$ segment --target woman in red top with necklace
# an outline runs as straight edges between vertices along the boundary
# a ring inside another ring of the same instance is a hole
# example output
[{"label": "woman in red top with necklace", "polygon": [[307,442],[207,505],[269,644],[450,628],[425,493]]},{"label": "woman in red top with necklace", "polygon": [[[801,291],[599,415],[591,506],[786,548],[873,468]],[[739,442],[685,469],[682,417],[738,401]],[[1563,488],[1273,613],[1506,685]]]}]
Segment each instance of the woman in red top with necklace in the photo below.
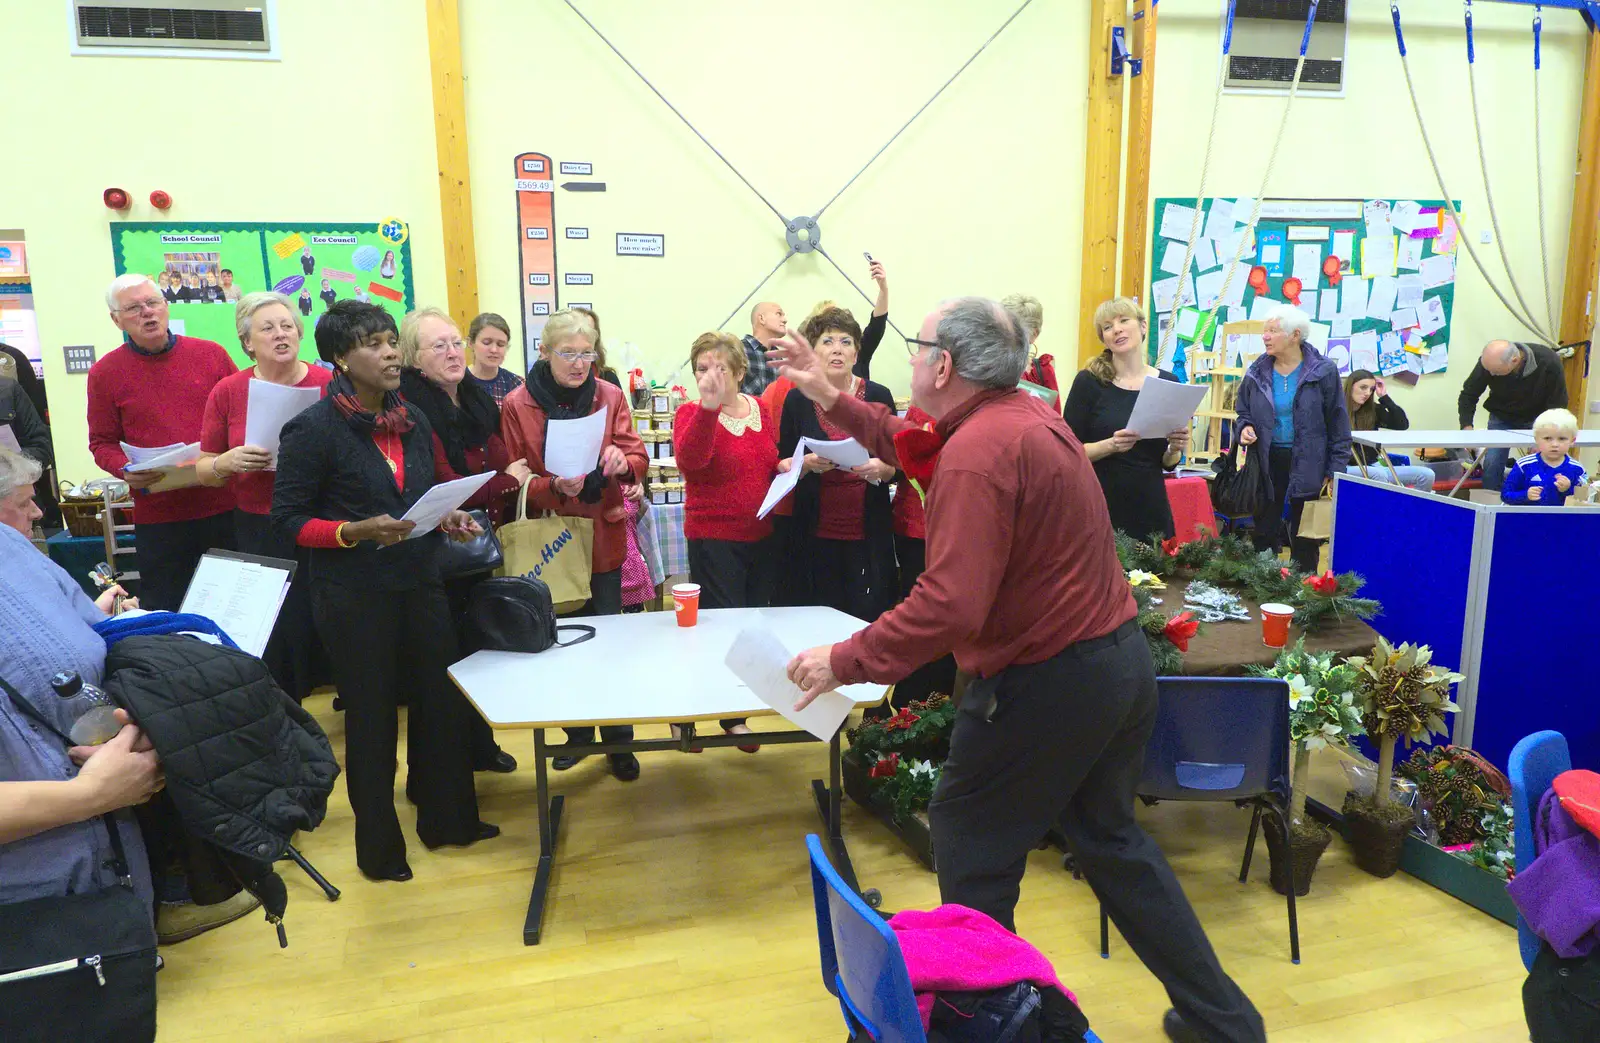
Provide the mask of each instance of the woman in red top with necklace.
[{"label": "woman in red top with necklace", "polygon": [[[785,570],[780,597],[785,604],[827,605],[870,623],[894,603],[899,593],[891,521],[889,486],[896,474],[895,466],[875,457],[849,471],[810,452],[802,459],[806,473],[793,492],[794,515],[783,531],[781,553]],[[893,395],[883,386],[852,375],[862,331],[850,311],[832,307],[809,320],[803,333],[814,346],[829,382],[843,394],[894,409]],[[787,468],[801,436],[824,442],[848,437],[796,388],[786,397],[779,426],[779,469]]]},{"label": "woman in red top with necklace", "polygon": [[[703,333],[691,347],[690,364],[696,378],[701,400],[681,405],[674,422],[675,458],[686,484],[685,527],[691,578],[701,586],[701,606],[706,609],[764,607],[771,603],[776,574],[771,520],[756,517],[777,467],[776,425],[763,402],[739,391],[749,363],[739,340],[727,333]],[[742,718],[720,721],[725,731],[742,734],[749,732]],[[753,754],[760,747],[740,747]]]},{"label": "woman in red top with necklace", "polygon": [[[236,329],[242,349],[256,364],[217,383],[205,403],[200,440],[202,455],[196,463],[196,475],[203,486],[231,486],[236,502],[234,524],[237,549],[249,553],[292,560],[305,558],[292,540],[283,540],[272,531],[270,517],[275,476],[273,452],[245,442],[247,408],[251,381],[320,391],[333,379],[333,372],[300,360],[302,325],[288,297],[274,292],[255,292],[241,298],[236,306]],[[262,658],[278,686],[301,703],[316,684],[317,637],[312,619],[308,582],[303,559],[284,601]]]}]

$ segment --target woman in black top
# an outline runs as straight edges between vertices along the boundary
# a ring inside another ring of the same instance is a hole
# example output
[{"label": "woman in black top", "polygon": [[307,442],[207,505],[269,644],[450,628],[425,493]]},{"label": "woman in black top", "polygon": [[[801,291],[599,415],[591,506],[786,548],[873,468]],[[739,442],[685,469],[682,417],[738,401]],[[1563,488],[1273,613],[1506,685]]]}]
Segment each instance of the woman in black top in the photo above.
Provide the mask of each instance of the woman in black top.
[{"label": "woman in black top", "polygon": [[1147,320],[1137,303],[1127,297],[1102,302],[1094,314],[1094,326],[1105,349],[1077,374],[1064,405],[1064,417],[1082,443],[1102,486],[1113,527],[1141,540],[1155,534],[1167,539],[1174,535],[1174,525],[1165,486],[1164,469],[1176,465],[1189,441],[1188,428],[1172,432],[1164,438],[1145,438],[1125,429],[1140,388],[1148,377],[1177,381],[1172,373],[1150,366],[1146,360]]},{"label": "woman in black top", "polygon": [[[455,476],[434,451],[434,432],[425,415],[398,395],[401,368],[394,319],[380,306],[342,299],[325,313],[315,329],[319,354],[339,369],[324,398],[289,422],[283,429],[271,520],[281,537],[308,548],[313,612],[322,641],[331,654],[337,686],[345,711],[347,788],[355,816],[357,865],[370,880],[410,880],[405,841],[394,806],[397,734],[396,694],[403,686],[409,695],[407,788],[417,806],[417,834],[426,846],[465,845],[498,835],[498,827],[479,821],[469,749],[468,706],[445,672],[456,657],[457,644],[438,564],[439,533],[408,539],[416,523],[399,520],[437,481]],[[453,538],[469,538],[480,530],[463,511],[446,516],[440,529]]]},{"label": "woman in black top", "polygon": [[[1344,389],[1346,407],[1352,431],[1383,429],[1404,430],[1409,429],[1409,420],[1404,410],[1388,396],[1382,378],[1368,370],[1356,369],[1345,378]],[[1422,465],[1406,463],[1391,464],[1385,462],[1380,451],[1352,440],[1351,457],[1345,473],[1385,482],[1398,478],[1400,484],[1424,492],[1431,492],[1437,475],[1432,469]]]},{"label": "woman in black top", "polygon": [[[895,465],[874,458],[848,472],[808,452],[802,465],[806,472],[793,493],[794,514],[778,532],[786,578],[775,600],[788,605],[827,605],[870,623],[894,604],[899,594],[893,539],[889,486],[898,477]],[[802,333],[813,345],[831,381],[844,393],[894,409],[893,395],[884,387],[853,375],[862,331],[850,312],[838,308],[826,310],[809,321]],[[779,469],[786,471],[801,436],[823,441],[842,439],[849,435],[833,426],[797,388],[785,397],[779,427]]]}]

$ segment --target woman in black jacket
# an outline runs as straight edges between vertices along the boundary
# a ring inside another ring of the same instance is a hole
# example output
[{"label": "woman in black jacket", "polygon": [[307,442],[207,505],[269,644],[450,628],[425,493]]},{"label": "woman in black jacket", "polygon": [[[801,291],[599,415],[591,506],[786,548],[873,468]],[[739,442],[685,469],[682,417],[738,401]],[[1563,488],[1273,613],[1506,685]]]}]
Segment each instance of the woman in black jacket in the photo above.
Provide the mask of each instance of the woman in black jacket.
[{"label": "woman in black jacket", "polygon": [[[1405,430],[1409,428],[1409,420],[1403,409],[1388,397],[1383,380],[1370,371],[1359,369],[1349,374],[1344,381],[1345,401],[1352,431],[1384,429]],[[1436,476],[1432,468],[1408,463],[1390,465],[1384,462],[1381,451],[1353,441],[1347,473],[1391,483],[1396,476],[1402,485],[1421,491],[1431,493]]]},{"label": "woman in black jacket", "polygon": [[[456,658],[457,644],[437,560],[440,535],[407,538],[416,524],[399,519],[438,481],[455,476],[435,452],[433,430],[424,414],[399,397],[400,363],[394,319],[379,306],[342,299],[325,313],[315,329],[319,354],[339,369],[324,398],[283,427],[272,514],[273,523],[284,538],[308,548],[313,610],[320,635],[333,660],[335,677],[345,712],[347,786],[355,816],[357,865],[369,879],[402,881],[412,878],[393,798],[397,737],[396,693],[403,685],[408,693],[408,790],[417,806],[417,834],[426,846],[466,845],[498,835],[498,828],[479,820],[470,759],[468,706],[445,672]],[[448,515],[440,526],[447,536],[466,539],[480,530],[463,511]]]},{"label": "woman in black jacket", "polygon": [[[827,605],[870,623],[893,605],[898,595],[898,578],[894,550],[889,486],[898,476],[894,465],[875,458],[847,471],[816,454],[808,452],[802,460],[806,473],[795,489],[793,515],[779,529],[786,579],[776,600],[789,605]],[[810,319],[802,333],[814,346],[830,381],[843,393],[894,409],[893,396],[885,387],[853,375],[862,330],[849,311],[833,307]],[[796,388],[785,397],[779,427],[779,469],[787,470],[801,436],[825,442],[850,437],[829,423],[816,406]]]}]

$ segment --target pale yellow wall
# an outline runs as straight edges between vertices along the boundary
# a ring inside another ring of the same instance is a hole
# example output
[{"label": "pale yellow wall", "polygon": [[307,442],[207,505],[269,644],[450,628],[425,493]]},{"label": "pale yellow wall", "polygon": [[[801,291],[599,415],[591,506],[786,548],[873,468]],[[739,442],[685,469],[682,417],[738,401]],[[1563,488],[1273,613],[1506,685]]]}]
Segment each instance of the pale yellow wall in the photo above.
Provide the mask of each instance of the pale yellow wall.
[{"label": "pale yellow wall", "polygon": [[[18,148],[0,168],[0,223],[27,231],[58,449],[67,477],[93,475],[84,445],[83,379],[61,373],[61,344],[116,345],[100,296],[113,268],[100,190],[115,183],[135,193],[134,221],[159,218],[142,199],[156,186],[174,193],[173,220],[349,220],[400,213],[410,221],[418,300],[443,304],[444,293],[424,15],[416,0],[280,2],[281,63],[71,58],[60,4],[5,4],[0,19],[15,82],[36,85],[38,102],[9,108],[6,123]],[[670,369],[696,334],[717,324],[784,252],[778,221],[559,0],[461,0],[481,306],[513,316],[520,306],[511,158],[529,149],[593,163],[605,196],[557,195],[557,222],[591,227],[587,246],[558,239],[561,268],[595,272],[590,298],[604,316],[608,343],[637,342],[656,373]],[[1044,348],[1071,359],[1080,263],[1087,4],[1082,0],[1038,0],[822,218],[824,246],[866,287],[861,251],[870,250],[891,268],[894,318],[906,332],[943,296],[1033,291],[1047,308]],[[822,0],[801,4],[588,0],[581,7],[782,211],[818,208],[1013,10],[1009,1]],[[1437,196],[1406,99],[1385,4],[1354,4],[1346,97],[1300,99],[1269,196]],[[1478,4],[1478,53],[1493,181],[1518,280],[1541,301],[1533,201],[1529,16],[1523,9]],[[1218,52],[1218,0],[1162,0],[1152,196],[1195,194]],[[1473,232],[1486,218],[1471,129],[1457,4],[1406,2],[1408,40],[1430,128]],[[1547,11],[1545,31],[1545,152],[1551,275],[1561,278],[1581,70],[1582,24],[1569,12]],[[1451,371],[1395,393],[1417,425],[1449,425],[1456,390],[1485,339],[1523,336],[1466,264],[1458,285]],[[1227,97],[1208,195],[1251,194],[1257,187],[1282,98]],[[866,317],[868,306],[816,255],[791,260],[762,293],[799,317],[820,297],[840,298]],[[613,231],[665,233],[666,260],[613,257]],[[873,374],[904,393],[905,358],[892,332]],[[173,110],[158,103],[173,93],[186,103]]]},{"label": "pale yellow wall", "polygon": [[[130,191],[136,201],[125,219],[139,221],[364,220],[399,214],[409,220],[417,293],[422,300],[443,299],[440,228],[425,20],[420,3],[383,0],[286,1],[277,4],[283,59],[277,62],[72,57],[64,4],[40,1],[0,6],[0,40],[4,40],[11,84],[28,86],[26,98],[7,105],[4,119],[9,146],[0,169],[0,224],[26,230],[60,474],[75,481],[99,475],[86,450],[85,377],[64,374],[61,345],[94,343],[102,356],[121,342],[102,301],[113,272],[108,225],[119,218],[101,204],[101,191],[114,184]],[[146,201],[155,187],[170,191],[176,203],[165,217]]]},{"label": "pale yellow wall", "polygon": [[[1344,98],[1298,96],[1268,195],[1279,197],[1440,197],[1410,105],[1386,2],[1352,2]],[[1475,6],[1478,86],[1492,189],[1514,275],[1541,322],[1545,311],[1539,255],[1533,134],[1531,8],[1482,2]],[[1220,47],[1216,0],[1161,0],[1152,197],[1196,194]],[[1402,0],[1406,42],[1426,126],[1471,235],[1490,228],[1473,129],[1460,3]],[[1574,12],[1545,10],[1541,91],[1548,255],[1555,306],[1559,315],[1586,30]],[[1508,315],[1462,250],[1460,254],[1449,371],[1424,377],[1415,388],[1388,382],[1415,427],[1454,427],[1456,394],[1486,340],[1534,338]],[[1282,113],[1284,97],[1246,97],[1224,96],[1207,196],[1253,195],[1260,184],[1272,135]],[[1495,282],[1514,301],[1496,246],[1482,246],[1473,241]]]}]

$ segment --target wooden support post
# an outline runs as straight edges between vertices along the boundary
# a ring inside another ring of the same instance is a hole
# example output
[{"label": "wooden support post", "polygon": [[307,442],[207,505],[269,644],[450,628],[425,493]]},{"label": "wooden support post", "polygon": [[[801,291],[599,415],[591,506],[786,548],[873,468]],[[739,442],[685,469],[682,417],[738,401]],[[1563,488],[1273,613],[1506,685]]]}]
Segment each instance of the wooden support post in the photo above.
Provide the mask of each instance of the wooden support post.
[{"label": "wooden support post", "polygon": [[1091,321],[1096,306],[1116,293],[1124,85],[1123,77],[1111,75],[1112,27],[1125,25],[1126,0],[1091,0],[1087,129],[1086,136],[1082,266],[1080,280],[1080,321],[1078,363],[1080,367],[1102,349]]},{"label": "wooden support post", "polygon": [[1128,116],[1128,143],[1123,206],[1122,261],[1117,294],[1137,297],[1146,304],[1147,252],[1149,244],[1149,189],[1153,118],[1157,6],[1150,0],[1133,0],[1130,46],[1131,53],[1143,63],[1140,74],[1132,77],[1130,85],[1131,110]]},{"label": "wooden support post", "polygon": [[446,269],[448,310],[463,332],[479,311],[461,51],[458,0],[425,0],[434,109],[443,246]]},{"label": "wooden support post", "polygon": [[[1589,34],[1583,85],[1583,93],[1560,325],[1558,334],[1563,344],[1590,339],[1600,310],[1597,287],[1600,282],[1600,28],[1592,28]],[[1582,420],[1586,417],[1588,394],[1588,352],[1581,346],[1565,364],[1569,409]]]}]

